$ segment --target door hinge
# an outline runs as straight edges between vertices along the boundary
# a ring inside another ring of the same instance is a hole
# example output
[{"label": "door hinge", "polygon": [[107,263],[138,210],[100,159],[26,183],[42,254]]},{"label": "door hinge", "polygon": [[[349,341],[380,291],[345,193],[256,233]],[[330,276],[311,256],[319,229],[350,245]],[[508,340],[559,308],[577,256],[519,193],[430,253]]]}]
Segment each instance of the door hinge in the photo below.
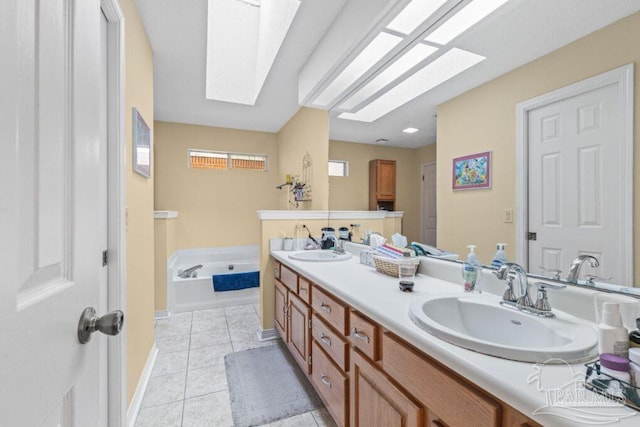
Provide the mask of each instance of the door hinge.
[{"label": "door hinge", "polygon": [[312,365],[312,358],[310,355],[308,358],[308,364],[311,365]]},{"label": "door hinge", "polygon": [[422,181],[424,181],[424,175],[422,175]]},{"label": "door hinge", "polygon": [[310,326],[308,326],[310,330],[312,327],[312,319],[309,319],[308,324]]},{"label": "door hinge", "polygon": [[527,235],[527,239],[531,241],[531,240],[536,241],[537,239],[537,233],[535,232],[528,232]]},{"label": "door hinge", "polygon": [[108,250],[103,250],[102,253],[102,267],[107,266],[108,262]]}]

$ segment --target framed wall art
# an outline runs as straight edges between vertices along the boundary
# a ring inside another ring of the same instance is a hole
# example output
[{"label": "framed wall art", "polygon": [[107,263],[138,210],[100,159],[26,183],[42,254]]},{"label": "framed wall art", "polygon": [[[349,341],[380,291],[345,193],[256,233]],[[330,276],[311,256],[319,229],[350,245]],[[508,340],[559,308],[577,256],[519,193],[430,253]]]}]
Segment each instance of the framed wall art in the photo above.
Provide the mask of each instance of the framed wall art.
[{"label": "framed wall art", "polygon": [[482,189],[491,187],[491,152],[489,151],[456,158],[453,159],[452,172],[452,190]]},{"label": "framed wall art", "polygon": [[151,166],[151,136],[150,129],[137,108],[133,108],[133,119],[132,123],[133,133],[133,170],[146,178],[150,178]]}]

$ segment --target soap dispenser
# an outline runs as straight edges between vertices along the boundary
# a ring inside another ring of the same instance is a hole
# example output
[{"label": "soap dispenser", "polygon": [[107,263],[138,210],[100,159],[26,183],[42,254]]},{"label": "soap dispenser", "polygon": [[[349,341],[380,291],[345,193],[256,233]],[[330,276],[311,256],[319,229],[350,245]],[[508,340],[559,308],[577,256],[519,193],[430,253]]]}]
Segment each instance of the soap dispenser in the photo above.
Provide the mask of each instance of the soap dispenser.
[{"label": "soap dispenser", "polygon": [[469,253],[463,265],[462,275],[464,280],[464,288],[465,292],[481,292],[479,285],[479,279],[481,268],[476,255],[474,251],[477,246],[475,245],[468,245]]},{"label": "soap dispenser", "polygon": [[497,243],[497,250],[493,258],[491,263],[492,267],[496,268],[500,268],[503,264],[507,263],[508,261],[506,254],[504,250],[506,245],[508,244],[505,243]]},{"label": "soap dispenser", "polygon": [[619,304],[611,302],[604,302],[602,309],[602,317],[601,321],[598,325],[598,346],[599,354],[612,353],[622,357],[628,358],[629,348],[629,344],[628,331],[622,324]]}]

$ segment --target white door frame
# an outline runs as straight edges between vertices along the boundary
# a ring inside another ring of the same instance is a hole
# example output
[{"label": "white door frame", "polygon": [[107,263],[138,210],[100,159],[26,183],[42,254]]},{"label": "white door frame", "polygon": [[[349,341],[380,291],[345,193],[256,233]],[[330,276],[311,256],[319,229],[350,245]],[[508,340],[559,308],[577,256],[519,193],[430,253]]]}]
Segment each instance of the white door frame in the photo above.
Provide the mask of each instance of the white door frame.
[{"label": "white door frame", "polygon": [[126,345],[127,334],[126,319],[126,279],[125,188],[125,153],[126,149],[125,130],[125,76],[124,47],[125,39],[124,17],[117,0],[100,0],[101,8],[108,21],[107,31],[108,43],[108,81],[107,85],[109,97],[108,112],[108,249],[109,256],[108,275],[107,311],[122,310],[125,314],[125,325],[118,339],[108,339],[108,426],[122,426],[127,424],[127,390]]},{"label": "white door frame", "polygon": [[[633,174],[634,108],[634,64],[631,63],[612,70],[517,104],[516,109],[516,251],[516,262],[528,268],[527,264],[528,256],[528,240],[526,236],[528,231],[528,111],[613,84],[618,84],[621,113],[623,117],[622,138],[623,145],[622,150],[623,154],[619,171],[623,177],[621,213],[623,217],[622,230],[633,230]],[[633,253],[633,232],[623,232],[621,236],[623,272],[623,283],[632,283],[634,262]]]}]

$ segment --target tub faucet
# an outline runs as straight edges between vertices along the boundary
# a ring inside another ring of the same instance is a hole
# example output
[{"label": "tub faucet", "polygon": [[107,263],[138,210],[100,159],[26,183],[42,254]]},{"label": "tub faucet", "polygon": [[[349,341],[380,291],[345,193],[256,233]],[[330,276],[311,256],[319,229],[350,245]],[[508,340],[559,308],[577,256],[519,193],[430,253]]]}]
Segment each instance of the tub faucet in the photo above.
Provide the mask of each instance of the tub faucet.
[{"label": "tub faucet", "polygon": [[177,274],[179,278],[193,278],[197,276],[197,270],[202,268],[204,266],[200,264],[201,265],[196,265],[192,267],[188,268],[184,270],[179,270]]},{"label": "tub faucet", "polygon": [[570,283],[577,284],[579,273],[582,266],[585,261],[589,261],[590,266],[594,268],[598,267],[599,263],[598,259],[591,255],[580,255],[576,258],[575,258],[571,266],[566,280]]},{"label": "tub faucet", "polygon": [[328,235],[326,238],[334,241],[334,250],[333,252],[339,255],[345,254],[345,251],[343,247],[342,241],[334,235]]}]

